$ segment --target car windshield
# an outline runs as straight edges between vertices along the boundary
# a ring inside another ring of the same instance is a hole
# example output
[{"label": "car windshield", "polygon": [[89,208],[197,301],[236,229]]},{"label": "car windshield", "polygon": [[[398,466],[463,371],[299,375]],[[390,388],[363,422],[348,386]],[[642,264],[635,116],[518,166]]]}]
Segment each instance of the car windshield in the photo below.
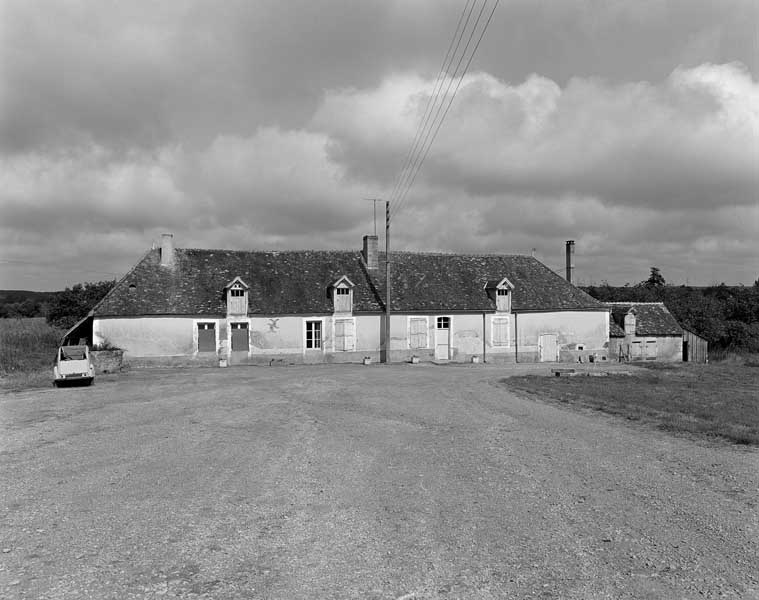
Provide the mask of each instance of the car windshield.
[{"label": "car windshield", "polygon": [[61,356],[62,360],[82,360],[86,358],[85,347],[81,346],[72,346],[68,347],[61,347]]}]

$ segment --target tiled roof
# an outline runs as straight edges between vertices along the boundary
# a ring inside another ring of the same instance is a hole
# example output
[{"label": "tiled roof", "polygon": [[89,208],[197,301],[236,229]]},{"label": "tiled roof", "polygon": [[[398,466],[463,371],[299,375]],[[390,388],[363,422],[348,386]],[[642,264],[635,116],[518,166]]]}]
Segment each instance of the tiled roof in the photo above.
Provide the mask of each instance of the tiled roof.
[{"label": "tiled roof", "polygon": [[[216,315],[226,314],[224,287],[237,276],[249,286],[249,314],[307,314],[330,313],[334,310],[328,287],[342,276],[346,276],[356,285],[353,290],[354,312],[378,312],[384,310],[384,253],[380,253],[380,269],[368,272],[359,251],[241,251],[176,249],[174,267],[161,267],[160,250],[149,251],[94,310],[95,314],[102,316],[133,316],[153,314]],[[495,305],[484,289],[486,282],[507,277],[514,285],[512,311],[548,310],[603,310],[605,306],[569,283],[532,257],[500,255],[464,255],[400,252],[391,254],[391,311],[494,311]]]},{"label": "tiled roof", "polygon": [[673,316],[662,302],[611,302],[605,304],[611,309],[610,320],[610,337],[624,337],[624,317],[633,308],[636,316],[636,336],[682,335],[682,329]]}]

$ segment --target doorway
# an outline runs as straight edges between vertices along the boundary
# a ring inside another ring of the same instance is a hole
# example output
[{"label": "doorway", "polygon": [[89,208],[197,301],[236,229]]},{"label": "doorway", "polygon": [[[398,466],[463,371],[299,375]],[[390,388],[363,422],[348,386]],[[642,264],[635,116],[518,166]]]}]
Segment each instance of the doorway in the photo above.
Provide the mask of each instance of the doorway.
[{"label": "doorway", "polygon": [[450,357],[450,317],[437,317],[436,320],[435,347],[435,360],[448,360]]},{"label": "doorway", "polygon": [[542,362],[554,362],[558,361],[558,353],[557,334],[541,334],[538,339],[539,361]]}]

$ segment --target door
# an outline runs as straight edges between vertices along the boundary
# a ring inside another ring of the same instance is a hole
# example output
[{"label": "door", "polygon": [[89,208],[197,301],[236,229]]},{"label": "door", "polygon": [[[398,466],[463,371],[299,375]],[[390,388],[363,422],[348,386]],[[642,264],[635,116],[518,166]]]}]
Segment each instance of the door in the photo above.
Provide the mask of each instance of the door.
[{"label": "door", "polygon": [[231,323],[231,350],[234,352],[249,352],[248,323]]},{"label": "door", "polygon": [[436,320],[435,353],[435,358],[439,360],[448,360],[450,357],[450,317],[437,317]]},{"label": "door", "polygon": [[543,334],[539,336],[538,344],[539,348],[539,362],[554,362],[558,360],[558,351],[557,338],[556,334]]},{"label": "door", "polygon": [[214,323],[197,323],[198,335],[198,352],[216,352],[215,324]]}]

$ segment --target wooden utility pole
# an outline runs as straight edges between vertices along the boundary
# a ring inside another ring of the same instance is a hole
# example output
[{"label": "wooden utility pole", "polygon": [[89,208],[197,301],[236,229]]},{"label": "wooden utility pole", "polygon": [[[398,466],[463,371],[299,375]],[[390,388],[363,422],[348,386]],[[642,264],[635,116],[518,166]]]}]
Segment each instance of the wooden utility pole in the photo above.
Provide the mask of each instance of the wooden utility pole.
[{"label": "wooden utility pole", "polygon": [[385,226],[386,230],[385,234],[386,248],[386,266],[385,281],[386,285],[385,316],[385,362],[390,364],[390,317],[391,313],[390,309],[391,295],[390,270],[390,202],[386,200],[386,221]]}]

